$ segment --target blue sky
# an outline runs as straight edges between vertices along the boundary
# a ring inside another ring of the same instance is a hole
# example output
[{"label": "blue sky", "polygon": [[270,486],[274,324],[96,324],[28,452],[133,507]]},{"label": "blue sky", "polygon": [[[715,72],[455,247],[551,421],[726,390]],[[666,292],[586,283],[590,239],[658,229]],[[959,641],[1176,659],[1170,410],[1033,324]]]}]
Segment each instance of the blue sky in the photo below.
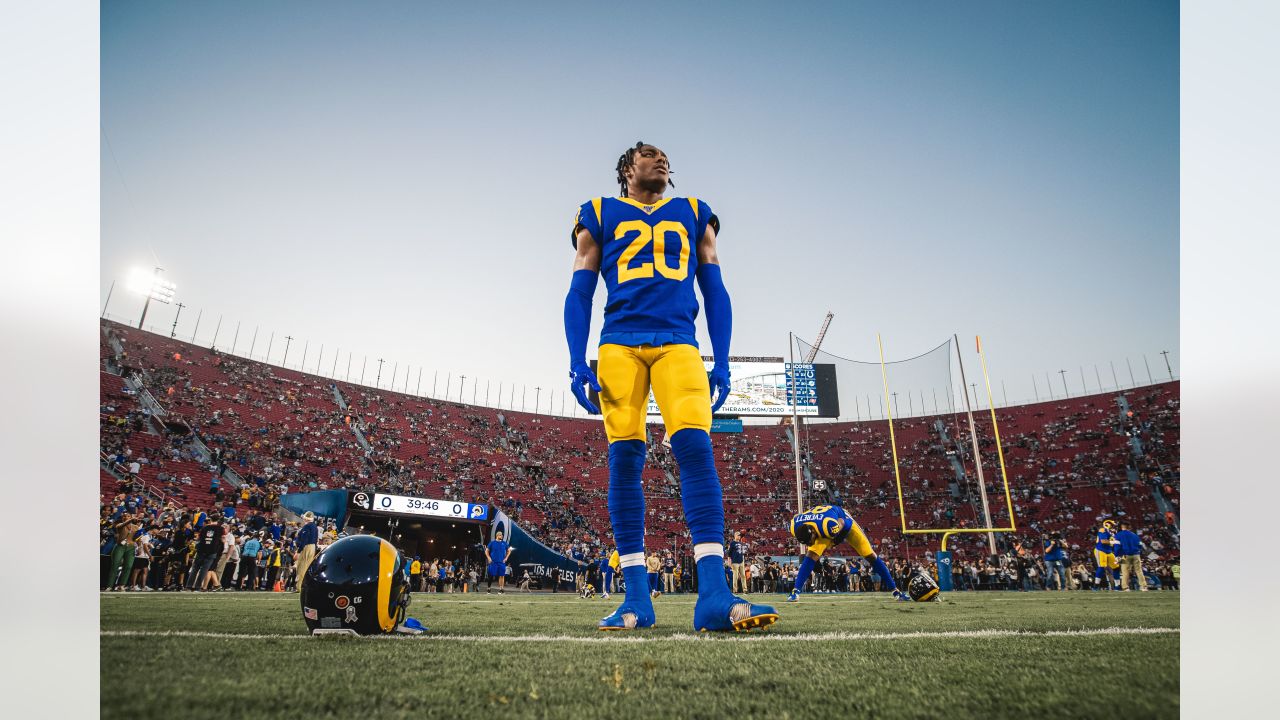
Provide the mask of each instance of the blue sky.
[{"label": "blue sky", "polygon": [[[776,3],[653,3],[639,8],[596,4],[241,3],[177,4],[114,2],[102,6],[102,296],[134,266],[150,266],[152,248],[185,304],[178,335],[189,337],[202,310],[198,340],[226,345],[240,322],[239,353],[258,326],[257,356],[274,331],[273,363],[291,334],[290,366],[306,343],[310,371],[323,343],[322,371],[367,357],[407,366],[450,374],[490,381],[563,389],[567,360],[560,315],[573,257],[567,234],[576,206],[592,196],[616,194],[613,167],[619,152],[641,138],[668,151],[680,193],[706,199],[724,221],[719,253],[735,311],[734,353],[784,355],[789,329],[811,338],[827,309],[837,314],[824,348],[842,355],[873,359],[878,331],[891,358],[916,355],[958,331],[967,350],[981,332],[995,384],[1003,381],[1011,401],[1032,398],[1032,379],[1065,367],[1072,394],[1080,392],[1079,365],[1094,390],[1093,365],[1115,362],[1126,385],[1125,357],[1145,381],[1144,353],[1158,379],[1167,349],[1178,372],[1179,16],[1175,2],[811,4],[799,9]],[[108,312],[136,321],[142,301],[116,288]],[[153,308],[147,324],[169,327],[175,308]]]}]

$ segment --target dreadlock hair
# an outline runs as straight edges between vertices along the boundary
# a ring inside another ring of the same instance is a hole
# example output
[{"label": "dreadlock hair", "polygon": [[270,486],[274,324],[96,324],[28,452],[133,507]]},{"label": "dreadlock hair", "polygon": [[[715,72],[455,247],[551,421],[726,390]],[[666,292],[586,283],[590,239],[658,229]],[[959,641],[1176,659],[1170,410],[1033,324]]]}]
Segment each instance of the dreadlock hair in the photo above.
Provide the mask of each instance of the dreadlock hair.
[{"label": "dreadlock hair", "polygon": [[[621,188],[620,197],[628,197],[628,185],[625,174],[625,170],[633,165],[635,154],[646,145],[643,141],[638,141],[635,146],[627,149],[619,158],[616,166],[617,176],[617,181]],[[675,186],[674,181],[669,178],[672,173],[668,168],[668,183],[673,189]]]}]

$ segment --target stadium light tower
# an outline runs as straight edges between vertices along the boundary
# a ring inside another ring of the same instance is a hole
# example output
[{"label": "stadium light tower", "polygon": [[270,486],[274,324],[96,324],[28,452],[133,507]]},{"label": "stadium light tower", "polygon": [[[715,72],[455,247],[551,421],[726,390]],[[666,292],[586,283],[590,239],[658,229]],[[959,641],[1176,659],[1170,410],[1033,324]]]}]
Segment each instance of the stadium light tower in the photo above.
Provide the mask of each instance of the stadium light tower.
[{"label": "stadium light tower", "polygon": [[1164,357],[1168,373],[1171,381],[1175,380],[1172,372],[1171,365],[1168,358],[1170,352],[1164,349],[1160,354]]},{"label": "stadium light tower", "polygon": [[176,338],[176,326],[177,326],[181,311],[185,306],[182,302],[176,303],[177,310],[171,330],[171,338]]},{"label": "stadium light tower", "polygon": [[164,269],[156,265],[151,273],[139,268],[133,270],[129,278],[129,288],[134,292],[146,296],[138,328],[142,330],[151,300],[167,304],[171,304],[176,293],[176,284],[160,278],[160,274]]}]

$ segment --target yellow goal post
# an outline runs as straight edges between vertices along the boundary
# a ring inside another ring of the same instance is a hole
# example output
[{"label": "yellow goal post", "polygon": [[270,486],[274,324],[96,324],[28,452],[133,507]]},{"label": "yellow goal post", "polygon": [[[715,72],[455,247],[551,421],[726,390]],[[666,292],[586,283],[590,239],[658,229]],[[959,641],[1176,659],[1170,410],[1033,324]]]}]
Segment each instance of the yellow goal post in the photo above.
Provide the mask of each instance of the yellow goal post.
[{"label": "yellow goal post", "polygon": [[946,542],[951,535],[986,533],[989,537],[990,550],[995,553],[994,532],[1016,532],[1017,528],[1005,462],[987,366],[980,336],[975,337],[977,352],[981,360],[982,370],[996,447],[1009,522],[1007,526],[996,526],[992,524],[976,428],[968,393],[965,389],[964,366],[956,337],[956,353],[961,375],[961,393],[964,397],[970,435],[970,443],[973,454],[983,508],[985,527],[971,528],[908,528],[902,484],[900,459],[894,426],[893,409],[887,400],[890,395],[890,382],[884,355],[884,346],[881,336],[877,334],[881,372],[884,388],[884,407],[889,426],[889,431],[902,534],[909,535],[943,534],[941,549],[946,551]]}]

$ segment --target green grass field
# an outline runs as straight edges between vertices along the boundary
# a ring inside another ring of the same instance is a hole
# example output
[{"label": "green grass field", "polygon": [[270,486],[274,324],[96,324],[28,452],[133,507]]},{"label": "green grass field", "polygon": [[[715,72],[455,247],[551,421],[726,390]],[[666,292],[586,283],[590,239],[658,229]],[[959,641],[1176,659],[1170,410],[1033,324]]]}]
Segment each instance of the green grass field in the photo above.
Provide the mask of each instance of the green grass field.
[{"label": "green grass field", "polygon": [[782,618],[773,628],[749,634],[700,636],[691,631],[693,597],[675,595],[655,600],[659,626],[629,633],[598,633],[594,623],[614,608],[614,601],[582,600],[572,595],[415,594],[410,611],[431,629],[425,636],[364,639],[306,636],[297,594],[104,594],[101,598],[101,708],[103,718],[556,717],[659,718],[1029,717],[1176,717],[1178,713],[1179,593],[950,593],[941,604],[894,603],[885,595],[808,596],[796,605],[784,604],[781,596],[750,597],[778,605]]}]

